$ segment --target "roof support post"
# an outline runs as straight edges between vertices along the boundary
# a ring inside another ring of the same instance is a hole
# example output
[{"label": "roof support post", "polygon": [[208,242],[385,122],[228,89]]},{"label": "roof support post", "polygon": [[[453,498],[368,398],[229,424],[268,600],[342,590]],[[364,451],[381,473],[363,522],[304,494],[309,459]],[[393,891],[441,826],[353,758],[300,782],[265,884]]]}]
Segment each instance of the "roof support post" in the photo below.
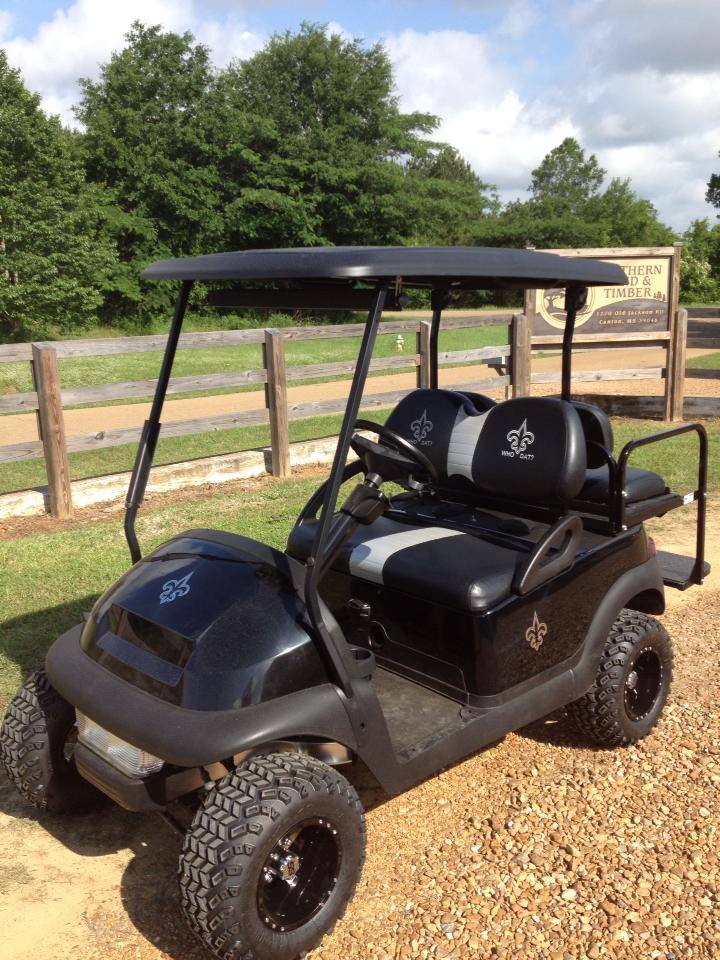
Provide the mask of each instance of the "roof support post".
[{"label": "roof support post", "polygon": [[442,312],[448,305],[451,299],[450,292],[447,288],[433,288],[431,296],[432,315],[429,340],[429,388],[438,389],[438,349],[439,329]]},{"label": "roof support post", "polygon": [[175,306],[172,322],[149,416],[143,427],[126,499],[126,508],[124,524],[124,531],[133,564],[137,563],[142,556],[135,530],[135,522],[138,510],[143,501],[146,487],[161,427],[160,419],[174,361],[175,355],[193,281],[187,279],[182,284]]},{"label": "roof support post", "polygon": [[323,500],[317,529],[312,549],[306,564],[305,599],[310,619],[322,642],[322,648],[336,681],[349,699],[353,694],[352,682],[345,659],[350,654],[338,648],[324,620],[317,587],[323,571],[323,556],[327,543],[337,498],[342,481],[347,457],[360,406],[378,329],[388,289],[387,281],[377,284],[374,300],[369,312],[357,362],[348,398],[348,402]]},{"label": "roof support post", "polygon": [[577,313],[585,304],[587,300],[587,287],[569,284],[566,290],[565,302],[566,320],[563,336],[562,353],[562,373],[561,398],[567,401],[571,400],[571,380],[572,344]]}]

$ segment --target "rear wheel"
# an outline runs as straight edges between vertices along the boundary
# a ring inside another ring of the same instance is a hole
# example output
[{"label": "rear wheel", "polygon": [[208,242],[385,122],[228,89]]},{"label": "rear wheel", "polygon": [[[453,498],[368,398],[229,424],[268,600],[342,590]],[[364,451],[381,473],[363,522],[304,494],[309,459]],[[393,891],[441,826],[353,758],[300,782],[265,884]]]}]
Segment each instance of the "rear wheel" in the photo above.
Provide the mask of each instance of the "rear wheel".
[{"label": "rear wheel", "polygon": [[8,707],[0,733],[0,759],[8,776],[22,795],[36,807],[56,813],[78,812],[101,801],[104,796],[81,777],[76,768],[73,757],[76,736],[75,709],[52,686],[43,670],[30,674]]},{"label": "rear wheel", "polygon": [[252,758],[210,790],[187,833],[179,865],[182,905],[191,928],[221,960],[293,960],[316,945],[344,911],[359,879],[365,853],[365,830],[363,812],[355,790],[344,777],[326,764],[301,754],[272,754]]},{"label": "rear wheel", "polygon": [[666,630],[657,620],[636,611],[624,610],[615,622],[607,639],[593,686],[583,697],[568,706],[568,713],[581,733],[600,746],[611,747],[634,743],[648,735],[659,719],[667,699],[671,683],[673,666],[672,642]]}]

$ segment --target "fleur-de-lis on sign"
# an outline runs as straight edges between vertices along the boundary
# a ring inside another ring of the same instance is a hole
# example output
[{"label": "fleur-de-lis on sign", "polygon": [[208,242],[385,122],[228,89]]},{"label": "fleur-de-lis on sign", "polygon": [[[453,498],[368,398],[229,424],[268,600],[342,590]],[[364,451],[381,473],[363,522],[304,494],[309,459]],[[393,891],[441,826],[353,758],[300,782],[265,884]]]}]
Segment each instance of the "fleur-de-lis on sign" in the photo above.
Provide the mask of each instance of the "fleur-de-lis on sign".
[{"label": "fleur-de-lis on sign", "polygon": [[535,436],[527,427],[527,419],[525,419],[519,428],[511,431],[507,434],[507,439],[513,452],[517,454],[523,453],[535,440]]},{"label": "fleur-de-lis on sign", "polygon": [[533,650],[537,651],[541,646],[547,634],[548,630],[547,625],[539,620],[536,610],[532,624],[526,631],[525,636],[527,641]]},{"label": "fleur-de-lis on sign", "polygon": [[171,579],[164,583],[159,599],[161,603],[168,603],[186,595],[190,590],[189,580],[192,576],[194,571],[192,571],[183,577],[178,579]]},{"label": "fleur-de-lis on sign", "polygon": [[416,442],[420,442],[426,439],[427,435],[433,430],[433,423],[428,419],[426,410],[424,410],[421,416],[410,424],[410,428],[413,436]]}]

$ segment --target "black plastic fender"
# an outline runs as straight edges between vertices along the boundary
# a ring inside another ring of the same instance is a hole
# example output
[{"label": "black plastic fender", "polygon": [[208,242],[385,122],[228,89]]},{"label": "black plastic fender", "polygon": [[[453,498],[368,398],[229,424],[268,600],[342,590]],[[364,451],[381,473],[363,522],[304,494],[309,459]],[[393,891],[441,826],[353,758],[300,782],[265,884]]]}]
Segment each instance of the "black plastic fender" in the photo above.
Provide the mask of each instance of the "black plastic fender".
[{"label": "black plastic fender", "polygon": [[334,684],[326,683],[260,703],[233,710],[208,711],[187,709],[163,701],[108,671],[85,653],[80,646],[81,624],[57,638],[46,656],[46,669],[52,685],[79,711],[122,739],[172,764],[185,767],[200,766],[232,757],[239,752],[272,741],[316,737],[343,744],[355,753],[357,745],[342,694]]},{"label": "black plastic fender", "polygon": [[648,560],[619,577],[604,596],[594,616],[584,642],[580,658],[573,671],[574,700],[582,696],[594,682],[599,660],[611,628],[623,608],[627,607],[634,598],[644,594],[647,602],[648,595],[654,595],[658,602],[652,612],[659,613],[664,612],[664,587],[661,569],[656,558],[652,555]]}]

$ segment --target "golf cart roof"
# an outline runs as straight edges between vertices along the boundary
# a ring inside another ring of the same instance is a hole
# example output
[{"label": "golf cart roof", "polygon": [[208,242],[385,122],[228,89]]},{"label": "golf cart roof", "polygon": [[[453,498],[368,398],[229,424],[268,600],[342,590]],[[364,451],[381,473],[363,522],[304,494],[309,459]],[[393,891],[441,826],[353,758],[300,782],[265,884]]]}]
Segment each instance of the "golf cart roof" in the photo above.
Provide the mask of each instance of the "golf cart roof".
[{"label": "golf cart roof", "polygon": [[370,283],[374,281],[401,278],[403,287],[458,286],[462,288],[541,288],[627,284],[626,274],[619,266],[605,261],[579,258],[522,249],[482,247],[319,247],[237,251],[158,261],[142,272],[145,279],[191,281],[254,280],[297,281],[328,285],[338,281]]}]

